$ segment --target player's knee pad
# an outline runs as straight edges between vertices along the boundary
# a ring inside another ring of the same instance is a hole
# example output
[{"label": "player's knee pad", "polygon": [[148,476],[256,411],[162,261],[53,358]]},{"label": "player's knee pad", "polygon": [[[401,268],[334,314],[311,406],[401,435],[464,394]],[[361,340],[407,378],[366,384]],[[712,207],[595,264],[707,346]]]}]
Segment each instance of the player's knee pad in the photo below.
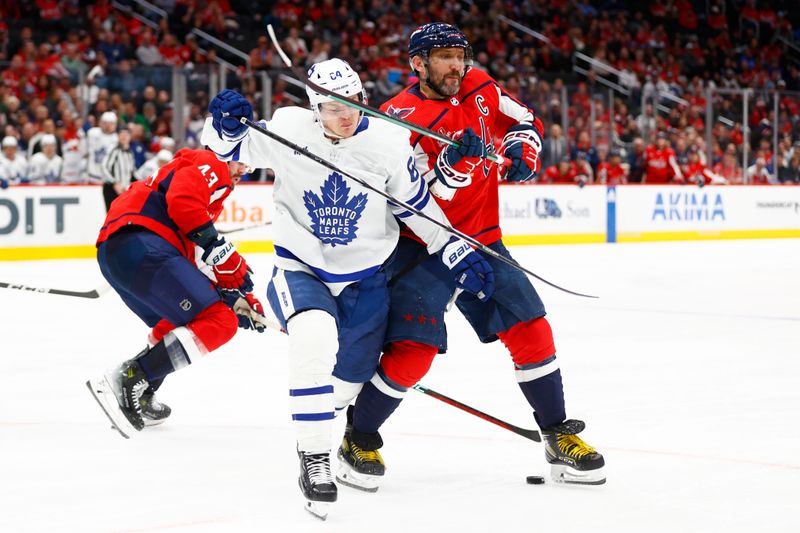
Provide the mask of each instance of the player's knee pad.
[{"label": "player's knee pad", "polygon": [[[320,380],[330,383],[338,349],[338,332],[335,319],[325,311],[314,309],[302,312],[289,319],[287,323],[287,329],[289,336],[289,364],[290,386],[309,386],[314,382]],[[294,382],[299,379],[303,382]]]},{"label": "player's knee pad", "polygon": [[202,344],[207,352],[213,351],[228,342],[236,333],[238,326],[238,320],[234,312],[221,301],[217,301],[206,308],[187,324],[188,327]]},{"label": "player's knee pad", "polygon": [[437,347],[413,341],[396,341],[387,345],[380,361],[380,367],[384,376],[396,384],[405,387],[413,387],[429,370],[433,360],[438,351]]},{"label": "player's knee pad", "polygon": [[543,316],[524,323],[520,323],[505,331],[498,333],[498,336],[510,352],[513,361],[516,365],[521,366],[540,362],[555,354],[555,347],[551,328],[547,320]]},{"label": "player's knee pad", "polygon": [[348,382],[334,376],[332,376],[332,381],[334,388],[334,401],[337,414],[340,411],[349,405],[352,401],[360,392],[364,384]]}]

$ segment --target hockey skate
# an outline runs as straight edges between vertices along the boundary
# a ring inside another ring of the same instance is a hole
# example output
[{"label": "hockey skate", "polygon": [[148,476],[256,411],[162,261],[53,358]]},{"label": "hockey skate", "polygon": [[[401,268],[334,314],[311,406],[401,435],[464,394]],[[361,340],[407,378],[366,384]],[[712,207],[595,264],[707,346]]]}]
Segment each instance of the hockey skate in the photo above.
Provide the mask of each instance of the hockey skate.
[{"label": "hockey skate", "polygon": [[333,480],[330,468],[330,452],[315,454],[307,454],[298,450],[301,467],[301,474],[299,478],[299,486],[306,499],[305,510],[324,521],[327,517],[328,509],[331,503],[336,501],[338,496],[337,487]]},{"label": "hockey skate", "polygon": [[141,413],[145,426],[149,427],[162,424],[171,414],[171,408],[167,405],[160,402],[155,398],[155,392],[149,386],[142,394],[139,400],[141,408]]},{"label": "hockey skate", "polygon": [[368,492],[374,492],[378,490],[381,478],[385,473],[385,464],[378,450],[383,444],[379,434],[366,434],[355,431],[352,427],[352,413],[353,407],[349,405],[347,413],[348,420],[342,442],[337,454],[339,461],[339,468],[335,479],[342,484],[350,487]]},{"label": "hockey skate", "polygon": [[97,379],[91,379],[86,382],[88,388],[115,428],[126,439],[144,428],[145,423],[142,417],[142,411],[140,400],[142,395],[149,385],[143,371],[135,361],[127,361],[120,366]]},{"label": "hockey skate", "polygon": [[[148,427],[162,424],[171,414],[171,408],[165,404],[158,401],[155,397],[155,393],[163,381],[163,377],[162,379],[151,382],[149,387],[143,392],[140,398],[140,402],[142,413],[142,418],[146,426]],[[148,346],[133,358],[134,362],[146,355],[152,348]]]},{"label": "hockey skate", "polygon": [[555,482],[571,484],[600,485],[606,482],[604,471],[604,460],[603,456],[577,436],[585,427],[585,423],[579,420],[567,420],[561,423],[542,430],[542,434],[544,438],[546,459],[551,466],[551,477]]}]

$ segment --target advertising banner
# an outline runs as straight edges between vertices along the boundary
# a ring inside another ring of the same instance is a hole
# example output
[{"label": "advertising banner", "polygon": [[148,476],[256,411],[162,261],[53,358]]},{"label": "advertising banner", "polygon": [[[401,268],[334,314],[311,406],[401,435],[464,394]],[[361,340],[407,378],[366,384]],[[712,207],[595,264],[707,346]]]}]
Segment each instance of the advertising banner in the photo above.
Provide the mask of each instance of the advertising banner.
[{"label": "advertising banner", "polygon": [[[499,188],[499,214],[505,242],[510,245],[564,243],[616,242],[701,239],[800,237],[800,187],[774,186],[711,187],[699,188],[692,186],[595,186],[507,184]],[[0,260],[95,257],[94,243],[105,216],[101,188],[97,186],[23,186],[0,191]],[[228,198],[225,209],[217,223],[217,228],[246,253],[272,251],[274,207],[272,199],[273,186],[266,184],[241,184]]]},{"label": "advertising banner", "polygon": [[617,187],[617,213],[616,228],[618,241],[642,241],[688,239],[791,237],[800,237],[800,187],[765,186],[733,187],[647,186]]}]

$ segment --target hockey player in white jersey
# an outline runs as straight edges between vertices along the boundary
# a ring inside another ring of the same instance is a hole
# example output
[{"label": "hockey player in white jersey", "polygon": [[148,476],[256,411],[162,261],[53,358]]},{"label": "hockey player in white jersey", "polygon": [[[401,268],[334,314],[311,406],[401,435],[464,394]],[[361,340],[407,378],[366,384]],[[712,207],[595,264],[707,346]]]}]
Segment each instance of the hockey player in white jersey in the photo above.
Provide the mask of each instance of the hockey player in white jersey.
[{"label": "hockey player in white jersey", "polygon": [[15,185],[27,181],[27,169],[28,163],[26,157],[18,151],[18,140],[12,136],[5,136],[2,141],[2,153],[0,153],[0,187],[5,188],[9,185]]},{"label": "hockey player in white jersey", "polygon": [[[289,384],[290,404],[301,465],[300,486],[307,501],[305,509],[324,519],[329,503],[337,500],[337,489],[330,471],[331,430],[335,413],[348,405],[375,372],[383,343],[388,313],[388,292],[384,266],[390,261],[399,237],[398,219],[406,224],[424,241],[430,254],[438,254],[463,289],[487,299],[494,289],[494,276],[487,262],[465,242],[399,206],[390,204],[384,197],[242,125],[238,118],[252,116],[252,106],[237,93],[226,90],[215,97],[209,108],[213,115],[205,123],[200,141],[219,154],[232,159],[241,158],[259,168],[274,168],[276,179],[274,188],[275,216],[274,222],[275,268],[268,289],[269,302],[289,337]],[[279,108],[263,126],[445,224],[446,219],[415,168],[407,130],[379,120],[372,120],[349,107],[308,89],[312,110],[295,107]],[[343,96],[366,100],[359,77],[344,60],[333,59],[312,65],[308,75],[315,83]]]},{"label": "hockey player in white jersey", "polygon": [[41,145],[41,151],[32,155],[29,162],[28,173],[28,178],[31,183],[39,184],[60,183],[63,163],[62,157],[56,153],[57,143],[55,136],[51,134],[46,134],[41,137],[40,143]]},{"label": "hockey player in white jersey", "polygon": [[117,123],[117,115],[112,111],[106,111],[100,117],[99,126],[94,127],[89,129],[86,136],[87,164],[87,171],[89,180],[94,183],[101,183],[104,181],[103,176],[102,164],[106,155],[112,148],[118,144],[118,135],[116,131]]}]

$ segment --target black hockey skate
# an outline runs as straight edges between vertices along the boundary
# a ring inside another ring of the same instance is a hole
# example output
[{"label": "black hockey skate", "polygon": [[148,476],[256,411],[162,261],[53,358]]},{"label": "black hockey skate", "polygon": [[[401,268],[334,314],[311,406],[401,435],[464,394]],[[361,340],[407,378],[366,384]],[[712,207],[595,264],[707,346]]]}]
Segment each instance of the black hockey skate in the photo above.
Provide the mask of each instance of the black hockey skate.
[{"label": "black hockey skate", "polygon": [[140,401],[143,394],[149,386],[145,375],[138,363],[132,360],[124,363],[119,367],[107,373],[99,379],[91,379],[85,383],[92,394],[115,428],[123,437],[128,438],[137,431],[141,431],[145,425],[142,415],[142,409]]},{"label": "black hockey skate", "polygon": [[[163,378],[151,382],[149,387],[144,391],[140,399],[143,420],[146,426],[148,427],[162,424],[171,414],[171,408],[165,404],[158,401],[155,397],[155,393],[163,382]],[[134,361],[139,359],[149,353],[152,348],[148,345],[138,354],[134,357]]]},{"label": "black hockey skate", "polygon": [[337,454],[339,461],[339,469],[337,473],[336,480],[344,485],[368,492],[374,492],[378,490],[381,478],[385,473],[385,464],[378,450],[383,444],[379,433],[369,434],[363,433],[353,429],[352,424],[352,416],[353,406],[349,406],[347,412],[347,423],[342,443]]},{"label": "black hockey skate", "polygon": [[604,460],[603,456],[577,436],[585,427],[585,422],[578,420],[567,420],[561,423],[542,430],[542,434],[544,438],[546,459],[551,465],[551,477],[556,482],[572,484],[599,485],[606,482],[604,471]]},{"label": "black hockey skate", "polygon": [[171,408],[167,405],[160,402],[155,398],[155,391],[148,387],[142,394],[139,400],[141,408],[141,413],[145,426],[149,427],[162,424],[171,414]]},{"label": "black hockey skate", "polygon": [[307,454],[298,450],[301,467],[301,474],[299,478],[299,486],[307,501],[305,507],[308,512],[323,520],[327,518],[329,504],[337,500],[338,490],[333,480],[330,468],[330,452],[315,454]]}]

